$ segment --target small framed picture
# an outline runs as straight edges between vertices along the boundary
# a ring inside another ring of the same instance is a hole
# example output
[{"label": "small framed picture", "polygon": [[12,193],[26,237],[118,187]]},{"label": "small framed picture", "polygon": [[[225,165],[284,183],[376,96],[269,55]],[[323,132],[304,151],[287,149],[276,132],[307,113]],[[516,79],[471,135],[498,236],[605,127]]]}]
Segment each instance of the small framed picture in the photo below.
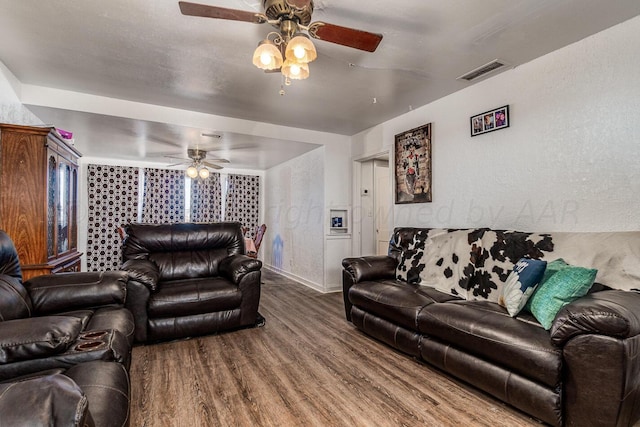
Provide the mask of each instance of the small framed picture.
[{"label": "small framed picture", "polygon": [[507,105],[470,117],[471,137],[509,127],[510,125],[509,106]]}]

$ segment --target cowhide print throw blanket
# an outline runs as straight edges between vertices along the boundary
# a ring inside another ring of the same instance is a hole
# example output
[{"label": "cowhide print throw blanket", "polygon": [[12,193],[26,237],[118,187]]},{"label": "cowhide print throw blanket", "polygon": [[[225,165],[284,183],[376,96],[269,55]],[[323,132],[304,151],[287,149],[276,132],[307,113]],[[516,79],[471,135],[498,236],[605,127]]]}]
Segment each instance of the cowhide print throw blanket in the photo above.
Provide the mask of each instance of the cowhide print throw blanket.
[{"label": "cowhide print throw blanket", "polygon": [[500,291],[513,267],[520,258],[542,259],[550,261],[560,258],[573,265],[598,269],[597,282],[616,289],[631,290],[640,290],[640,232],[570,232],[536,233],[482,228],[474,229],[397,228],[394,232],[390,245],[391,250],[399,251],[401,255],[396,272],[397,279],[416,284],[433,287],[443,292],[469,300],[487,300],[497,302]]}]

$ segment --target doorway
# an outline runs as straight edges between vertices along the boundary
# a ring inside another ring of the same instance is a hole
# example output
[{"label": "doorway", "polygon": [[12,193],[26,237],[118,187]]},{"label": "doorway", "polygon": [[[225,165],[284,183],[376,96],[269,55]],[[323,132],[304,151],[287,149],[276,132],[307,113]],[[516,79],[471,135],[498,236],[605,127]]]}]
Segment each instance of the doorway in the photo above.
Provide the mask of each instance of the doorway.
[{"label": "doorway", "polygon": [[359,162],[360,168],[359,180],[360,228],[360,252],[361,256],[372,255],[384,255],[388,254],[389,239],[391,234],[393,209],[391,185],[391,178],[389,166],[389,157],[386,153],[381,155]]}]

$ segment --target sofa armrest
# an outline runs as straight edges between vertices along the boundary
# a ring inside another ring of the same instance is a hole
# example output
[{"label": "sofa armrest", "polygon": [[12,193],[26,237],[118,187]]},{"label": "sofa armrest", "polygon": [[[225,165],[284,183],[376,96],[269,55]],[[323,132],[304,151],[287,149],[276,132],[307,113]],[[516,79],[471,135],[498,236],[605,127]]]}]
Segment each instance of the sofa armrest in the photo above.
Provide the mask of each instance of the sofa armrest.
[{"label": "sofa armrest", "polygon": [[127,261],[122,265],[121,270],[125,271],[129,274],[129,278],[137,281],[145,285],[152,291],[156,291],[158,282],[160,277],[160,273],[156,264],[149,260],[143,259],[132,259]]},{"label": "sofa armrest", "polygon": [[355,258],[343,258],[342,265],[344,269],[353,279],[354,283],[371,280],[391,279],[395,278],[397,264],[397,260],[393,257],[389,256],[367,256]]},{"label": "sofa armrest", "polygon": [[221,276],[233,282],[234,284],[238,285],[244,276],[252,272],[260,271],[262,266],[262,261],[244,255],[233,255],[223,259],[220,263],[219,268],[219,272]]},{"label": "sofa armrest", "polygon": [[609,290],[588,294],[562,308],[553,322],[551,330],[551,340],[555,345],[562,346],[569,340],[577,335],[588,334],[604,335],[619,338],[628,338],[640,334],[640,293],[620,290]]},{"label": "sofa armrest", "polygon": [[396,269],[398,261],[394,257],[388,256],[364,256],[366,257],[348,258],[343,259],[342,263],[343,269],[342,273],[343,283],[343,296],[346,320],[351,321],[351,313],[352,305],[349,299],[349,290],[354,284],[370,280],[396,279]]},{"label": "sofa armrest", "polygon": [[147,334],[148,318],[147,307],[151,292],[150,288],[146,285],[134,279],[130,278],[127,284],[127,298],[125,306],[133,315],[135,328],[134,333],[134,338],[136,342],[147,342]]},{"label": "sofa armrest", "polygon": [[26,281],[24,285],[30,295],[35,314],[46,314],[59,313],[65,311],[94,308],[107,305],[118,305],[123,306],[126,298],[126,284],[128,277],[126,273],[119,271],[111,271],[107,272],[74,272],[39,276]]},{"label": "sofa armrest", "polygon": [[82,329],[82,320],[76,317],[68,316],[45,316],[41,317],[18,319],[0,322],[0,365],[58,354],[63,352],[76,340]]}]

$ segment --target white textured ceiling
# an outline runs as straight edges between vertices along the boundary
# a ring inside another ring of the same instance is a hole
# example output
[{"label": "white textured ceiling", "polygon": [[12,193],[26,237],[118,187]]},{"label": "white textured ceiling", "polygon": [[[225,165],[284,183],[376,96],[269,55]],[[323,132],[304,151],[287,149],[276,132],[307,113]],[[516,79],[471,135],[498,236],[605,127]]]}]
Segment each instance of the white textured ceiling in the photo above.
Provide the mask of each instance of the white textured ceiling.
[{"label": "white textured ceiling", "polygon": [[[384,34],[384,39],[375,53],[368,53],[316,40],[319,58],[311,64],[311,77],[287,87],[285,97],[278,94],[282,82],[277,74],[264,74],[250,64],[255,45],[273,28],[265,25],[182,16],[176,0],[0,0],[0,59],[23,85],[58,89],[219,116],[345,135],[351,135],[470,85],[455,78],[496,58],[517,66],[640,14],[640,0],[367,0],[316,0],[313,19]],[[81,149],[85,155],[134,158],[208,143],[196,136],[212,129],[200,129],[173,123],[150,123],[134,117],[111,117],[62,106],[33,104],[28,107],[45,122],[74,129],[85,136]],[[228,151],[237,146],[246,151],[228,152],[234,167],[264,169],[316,146],[309,144],[217,128]],[[261,11],[261,1],[237,0],[196,0],[202,3],[237,9]]]}]

